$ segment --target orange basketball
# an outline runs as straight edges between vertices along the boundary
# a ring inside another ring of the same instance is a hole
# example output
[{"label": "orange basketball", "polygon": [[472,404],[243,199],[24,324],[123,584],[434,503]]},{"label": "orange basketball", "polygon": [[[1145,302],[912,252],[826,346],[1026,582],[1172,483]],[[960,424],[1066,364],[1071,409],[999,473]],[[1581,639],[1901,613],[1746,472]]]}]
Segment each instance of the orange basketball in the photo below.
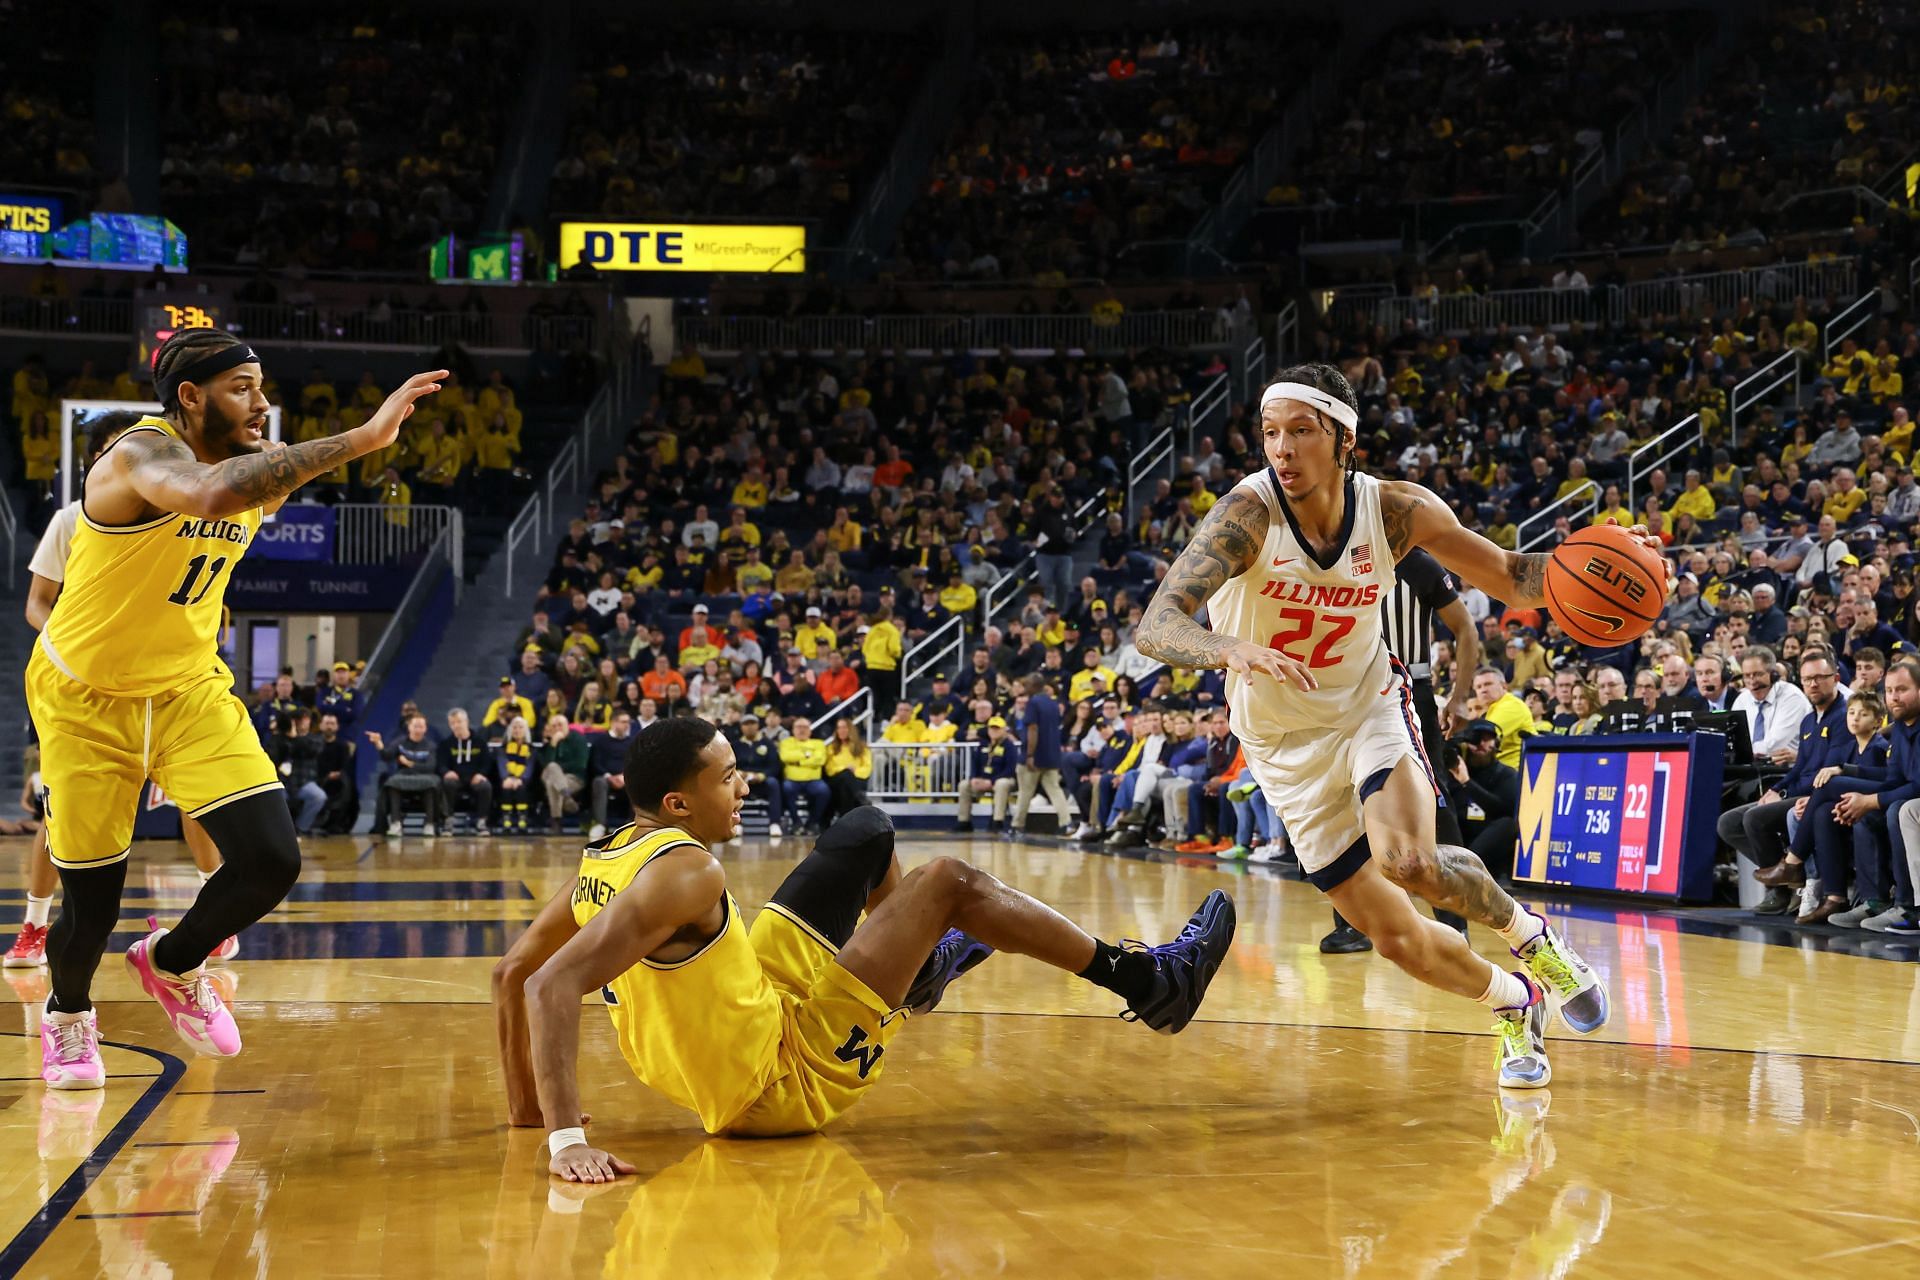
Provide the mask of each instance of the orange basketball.
[{"label": "orange basketball", "polygon": [[1551,553],[1545,576],[1545,592],[1553,617],[1569,636],[1585,646],[1609,649],[1639,638],[1658,618],[1666,602],[1667,568],[1663,557],[1638,542],[1621,526],[1594,526],[1576,532]]}]

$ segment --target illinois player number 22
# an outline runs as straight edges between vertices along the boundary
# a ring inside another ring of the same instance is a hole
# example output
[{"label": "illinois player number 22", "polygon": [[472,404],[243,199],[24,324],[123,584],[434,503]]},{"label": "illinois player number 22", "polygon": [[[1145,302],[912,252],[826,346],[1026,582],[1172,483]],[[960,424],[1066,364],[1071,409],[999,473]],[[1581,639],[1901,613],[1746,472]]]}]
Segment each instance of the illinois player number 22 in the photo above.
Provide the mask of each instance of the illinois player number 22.
[{"label": "illinois player number 22", "polygon": [[[1271,636],[1268,646],[1295,661],[1302,662],[1311,669],[1339,665],[1344,655],[1333,654],[1332,649],[1352,631],[1356,621],[1352,616],[1336,614],[1321,615],[1310,609],[1290,608],[1279,611],[1279,618],[1289,626]],[[1315,632],[1323,619],[1328,626],[1309,654],[1303,656],[1292,648],[1295,644],[1304,644]]]}]

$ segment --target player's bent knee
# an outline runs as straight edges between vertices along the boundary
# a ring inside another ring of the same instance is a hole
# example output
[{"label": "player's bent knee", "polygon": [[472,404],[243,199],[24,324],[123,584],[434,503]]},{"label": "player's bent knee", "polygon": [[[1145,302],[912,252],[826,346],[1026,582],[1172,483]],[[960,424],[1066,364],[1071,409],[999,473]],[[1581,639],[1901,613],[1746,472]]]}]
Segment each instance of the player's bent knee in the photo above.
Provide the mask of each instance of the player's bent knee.
[{"label": "player's bent knee", "polygon": [[975,890],[979,875],[978,871],[962,859],[946,855],[935,857],[917,871],[928,891],[950,899],[963,899]]},{"label": "player's bent knee", "polygon": [[1375,856],[1385,877],[1394,884],[1417,894],[1435,883],[1437,868],[1434,852],[1413,846],[1395,844],[1388,847],[1385,851],[1375,850]]}]

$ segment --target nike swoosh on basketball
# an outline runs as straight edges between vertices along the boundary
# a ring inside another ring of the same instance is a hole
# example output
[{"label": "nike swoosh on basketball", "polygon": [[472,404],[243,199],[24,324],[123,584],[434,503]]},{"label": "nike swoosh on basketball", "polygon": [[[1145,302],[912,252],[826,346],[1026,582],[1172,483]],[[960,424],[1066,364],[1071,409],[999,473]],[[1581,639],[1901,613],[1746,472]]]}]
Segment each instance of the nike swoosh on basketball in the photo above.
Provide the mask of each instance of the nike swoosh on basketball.
[{"label": "nike swoosh on basketball", "polygon": [[1276,558],[1272,563],[1272,567],[1277,568],[1294,562],[1297,558]]}]

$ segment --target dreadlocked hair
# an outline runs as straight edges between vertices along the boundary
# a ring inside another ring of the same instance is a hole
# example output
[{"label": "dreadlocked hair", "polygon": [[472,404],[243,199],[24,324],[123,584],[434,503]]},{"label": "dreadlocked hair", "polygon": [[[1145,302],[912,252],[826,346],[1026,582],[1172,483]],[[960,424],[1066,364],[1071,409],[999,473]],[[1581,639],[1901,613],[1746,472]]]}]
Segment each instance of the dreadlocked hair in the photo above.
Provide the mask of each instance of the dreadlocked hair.
[{"label": "dreadlocked hair", "polygon": [[[1295,382],[1314,388],[1346,404],[1359,414],[1358,398],[1347,377],[1335,366],[1322,362],[1309,362],[1281,369],[1274,378],[1274,382]],[[1339,457],[1343,431],[1340,423],[1331,420],[1315,408],[1315,415],[1336,439],[1336,460],[1341,461]],[[1357,465],[1357,428],[1354,443],[1346,447],[1343,469],[1350,478],[1354,473]]]},{"label": "dreadlocked hair", "polygon": [[[233,347],[245,345],[241,340],[220,329],[191,329],[177,332],[158,347],[153,358],[152,375],[156,387],[176,370],[188,367],[205,356]],[[178,412],[180,408],[177,392],[166,396],[162,408],[169,413]]]}]

